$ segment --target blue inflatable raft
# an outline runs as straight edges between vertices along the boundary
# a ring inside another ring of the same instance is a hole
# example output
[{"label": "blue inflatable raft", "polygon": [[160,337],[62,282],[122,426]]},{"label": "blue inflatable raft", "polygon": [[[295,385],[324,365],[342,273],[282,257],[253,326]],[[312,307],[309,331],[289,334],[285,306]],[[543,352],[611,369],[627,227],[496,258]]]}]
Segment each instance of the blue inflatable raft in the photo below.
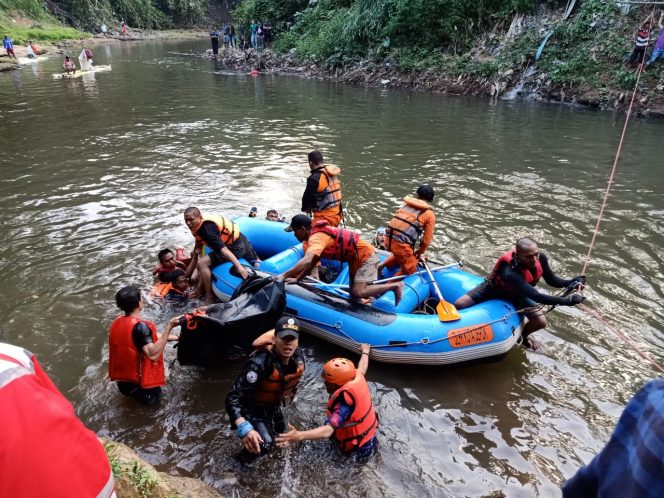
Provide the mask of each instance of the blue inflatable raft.
[{"label": "blue inflatable raft", "polygon": [[[323,266],[330,266],[340,273],[332,284],[306,282],[287,286],[287,298],[286,313],[297,317],[306,331],[325,340],[352,351],[358,352],[358,343],[368,343],[372,346],[370,359],[388,363],[420,365],[443,365],[504,356],[521,340],[522,320],[510,303],[498,300],[488,301],[460,311],[460,320],[442,323],[434,311],[437,301],[429,301],[435,295],[426,273],[405,277],[403,297],[399,305],[395,307],[393,293],[387,293],[368,305],[348,299],[348,294],[339,287],[349,283],[347,266],[323,260]],[[303,255],[302,246],[292,234],[284,231],[286,224],[247,217],[233,219],[250,241],[262,260],[258,273],[280,274],[293,266]],[[482,278],[457,268],[433,268],[435,278],[446,301],[452,302],[482,281]],[[229,262],[216,267],[213,271],[213,290],[221,300],[228,300],[241,280]],[[388,254],[382,253],[381,260]]]}]

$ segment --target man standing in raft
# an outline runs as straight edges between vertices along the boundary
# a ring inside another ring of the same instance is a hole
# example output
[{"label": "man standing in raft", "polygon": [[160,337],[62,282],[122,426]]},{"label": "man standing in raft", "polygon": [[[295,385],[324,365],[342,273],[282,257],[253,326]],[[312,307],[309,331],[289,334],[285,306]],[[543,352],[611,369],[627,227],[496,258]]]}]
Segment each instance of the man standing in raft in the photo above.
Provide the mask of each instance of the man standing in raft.
[{"label": "man standing in raft", "polygon": [[358,234],[350,230],[332,227],[325,221],[313,222],[308,216],[300,214],[293,217],[290,224],[284,231],[293,232],[297,239],[303,243],[304,257],[289,270],[283,274],[284,278],[293,278],[298,281],[308,275],[321,258],[330,259],[348,263],[350,279],[350,296],[356,299],[362,299],[379,296],[392,290],[395,295],[395,305],[401,301],[403,282],[393,282],[375,285],[368,284],[377,279],[379,259],[375,248],[369,243],[359,238]]},{"label": "man standing in raft", "polygon": [[[428,185],[422,185],[417,189],[415,198],[408,196],[404,198],[404,204],[395,214],[386,230],[386,247],[392,253],[379,268],[379,272],[384,267],[391,267],[396,263],[401,267],[397,275],[408,275],[416,272],[419,259],[424,253],[433,240],[433,235],[436,219],[435,215],[429,204],[434,199],[434,188]],[[422,236],[419,247],[416,251],[415,245]]]},{"label": "man standing in raft", "polygon": [[205,293],[206,302],[210,303],[213,299],[211,269],[225,262],[231,262],[240,276],[245,280],[248,276],[248,272],[239,261],[239,258],[244,258],[253,264],[259,259],[249,241],[240,231],[238,226],[231,221],[215,215],[202,216],[200,210],[195,207],[189,207],[184,212],[184,221],[197,241],[193,252],[202,254],[203,246],[208,246],[211,251],[209,255],[199,258],[197,267],[198,269],[200,282]]},{"label": "man standing in raft", "polygon": [[278,446],[286,448],[291,442],[332,438],[343,453],[350,454],[361,461],[367,458],[375,451],[377,441],[375,435],[378,424],[378,418],[374,410],[369,389],[365,377],[368,368],[370,347],[368,344],[361,344],[361,358],[357,370],[350,360],[343,358],[335,358],[327,362],[323,368],[322,377],[329,395],[325,425],[301,432],[289,424],[289,432],[277,436],[276,441]]},{"label": "man standing in raft", "polygon": [[341,168],[331,165],[325,165],[322,153],[314,151],[307,154],[311,173],[307,180],[306,188],[302,198],[302,204],[301,211],[309,214],[313,213],[314,223],[325,220],[332,227],[338,226],[343,218],[341,186],[338,176]]},{"label": "man standing in raft", "polygon": [[547,256],[540,251],[536,242],[528,237],[517,240],[515,249],[506,252],[497,260],[492,271],[485,281],[458,299],[454,304],[457,309],[463,309],[490,299],[502,299],[511,302],[517,310],[533,307],[532,311],[524,312],[528,320],[522,332],[524,344],[533,351],[541,348],[540,344],[529,336],[534,332],[547,326],[547,321],[543,312],[537,308],[538,304],[574,306],[582,302],[586,297],[576,294],[565,297],[552,296],[538,292],[535,287],[541,277],[552,287],[558,288],[584,286],[586,279],[584,275],[565,280],[555,275],[549,265]]},{"label": "man standing in raft", "polygon": [[255,455],[267,452],[273,448],[273,437],[286,429],[280,406],[292,401],[305,367],[303,354],[298,347],[300,326],[296,319],[285,316],[277,321],[274,331],[262,335],[253,343],[258,349],[252,354],[226,397],[225,404],[231,423],[231,427],[236,430],[246,452]]},{"label": "man standing in raft", "polygon": [[163,352],[169,340],[178,340],[177,336],[170,336],[171,329],[179,325],[180,316],[172,318],[161,335],[157,335],[156,327],[152,322],[142,319],[143,300],[139,288],[132,286],[125,286],[117,292],[115,298],[117,306],[124,312],[124,316],[117,317],[112,323],[109,333],[109,376],[112,381],[117,381],[118,388],[123,395],[131,397],[146,405],[155,405],[161,398],[161,388],[165,383],[164,363]]}]

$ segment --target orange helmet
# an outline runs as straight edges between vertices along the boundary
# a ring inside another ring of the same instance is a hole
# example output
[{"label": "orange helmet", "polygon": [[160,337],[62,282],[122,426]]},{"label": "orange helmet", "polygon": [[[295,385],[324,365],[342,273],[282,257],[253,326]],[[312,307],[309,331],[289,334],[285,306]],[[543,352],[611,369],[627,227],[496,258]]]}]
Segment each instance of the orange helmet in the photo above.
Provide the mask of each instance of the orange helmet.
[{"label": "orange helmet", "polygon": [[352,361],[344,358],[335,358],[330,360],[324,365],[321,376],[325,382],[336,385],[341,386],[355,378],[356,370]]}]

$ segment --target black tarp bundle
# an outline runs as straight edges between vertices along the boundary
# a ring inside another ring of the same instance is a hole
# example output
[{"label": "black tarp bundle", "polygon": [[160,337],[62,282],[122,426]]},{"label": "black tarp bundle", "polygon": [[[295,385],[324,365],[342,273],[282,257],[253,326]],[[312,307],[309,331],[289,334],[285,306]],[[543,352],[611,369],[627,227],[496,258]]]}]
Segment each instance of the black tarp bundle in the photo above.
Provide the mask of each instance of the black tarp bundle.
[{"label": "black tarp bundle", "polygon": [[204,314],[186,315],[181,322],[181,332],[177,350],[177,359],[181,365],[213,366],[226,358],[236,358],[250,352],[251,343],[261,334],[273,328],[276,321],[281,316],[286,304],[285,284],[270,277],[249,276],[235,291],[229,302],[207,306]]}]

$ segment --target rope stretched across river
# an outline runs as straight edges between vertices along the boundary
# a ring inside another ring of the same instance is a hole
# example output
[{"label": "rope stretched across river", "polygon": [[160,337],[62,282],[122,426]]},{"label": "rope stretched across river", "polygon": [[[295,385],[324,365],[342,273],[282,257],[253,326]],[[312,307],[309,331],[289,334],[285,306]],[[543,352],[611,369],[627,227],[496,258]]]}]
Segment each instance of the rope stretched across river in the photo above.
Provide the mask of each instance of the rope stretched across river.
[{"label": "rope stretched across river", "polygon": [[[633,106],[639,86],[640,78],[643,72],[646,62],[645,54],[647,51],[647,45],[643,55],[643,61],[638,65],[637,77],[627,112],[625,121],[606,188],[593,233],[583,265],[580,275],[585,275],[590,262],[591,254],[593,250],[603,217],[611,187],[613,182],[629,122],[631,117]],[[601,317],[597,312],[586,306],[581,305],[582,309],[602,323],[642,357],[648,361],[660,371],[664,374],[664,368],[654,359],[649,355],[640,349],[634,341],[614,327]],[[655,8],[646,20],[654,15]]]}]

